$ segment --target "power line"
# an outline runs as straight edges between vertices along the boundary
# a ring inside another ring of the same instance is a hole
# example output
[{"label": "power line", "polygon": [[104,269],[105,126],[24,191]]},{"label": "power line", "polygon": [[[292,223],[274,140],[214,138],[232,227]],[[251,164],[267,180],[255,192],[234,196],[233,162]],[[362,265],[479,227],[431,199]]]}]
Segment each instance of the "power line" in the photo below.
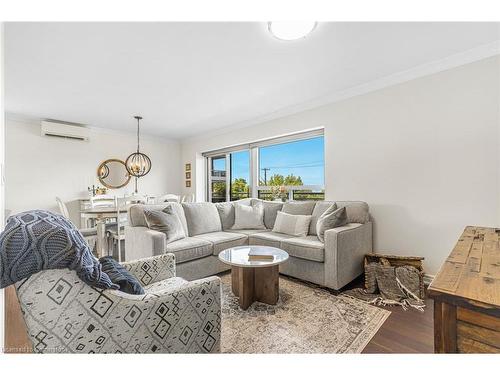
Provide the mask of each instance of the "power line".
[{"label": "power line", "polygon": [[267,168],[271,168],[288,167],[300,166],[319,165],[324,165],[324,161],[320,161],[303,162],[302,163],[285,165],[275,166],[266,166]]},{"label": "power line", "polygon": [[[300,168],[306,168],[321,167],[325,165],[323,164],[305,164],[303,165],[298,165],[280,166],[271,166],[266,168],[267,170],[271,169],[275,169]],[[262,170],[264,169],[263,167]]]}]

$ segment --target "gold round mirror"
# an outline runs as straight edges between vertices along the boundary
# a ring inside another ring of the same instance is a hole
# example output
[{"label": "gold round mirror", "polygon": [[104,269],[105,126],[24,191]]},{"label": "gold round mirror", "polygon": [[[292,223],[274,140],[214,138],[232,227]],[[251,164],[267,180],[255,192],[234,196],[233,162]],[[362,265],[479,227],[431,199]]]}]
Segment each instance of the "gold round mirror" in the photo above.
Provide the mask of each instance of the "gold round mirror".
[{"label": "gold round mirror", "polygon": [[124,162],[118,159],[109,159],[102,162],[99,166],[97,170],[97,175],[101,183],[106,187],[111,189],[115,189],[123,187],[127,185],[131,177],[127,170]]}]

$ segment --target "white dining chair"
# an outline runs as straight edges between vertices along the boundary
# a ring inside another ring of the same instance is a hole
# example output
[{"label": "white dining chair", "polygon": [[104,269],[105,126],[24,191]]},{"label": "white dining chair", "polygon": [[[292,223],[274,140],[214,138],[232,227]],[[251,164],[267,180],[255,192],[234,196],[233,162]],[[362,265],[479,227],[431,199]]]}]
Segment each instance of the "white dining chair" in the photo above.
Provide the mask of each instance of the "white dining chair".
[{"label": "white dining chair", "polygon": [[143,204],[147,203],[147,198],[143,196],[139,195],[132,195],[134,196],[115,197],[115,204],[117,221],[117,225],[112,227],[107,228],[107,232],[108,238],[111,243],[108,249],[111,248],[111,254],[113,257],[113,252],[116,246],[117,250],[117,259],[120,263],[122,260],[121,241],[125,239],[124,228],[128,222],[127,215],[123,215],[123,212],[127,210],[130,205],[135,204],[141,203]]},{"label": "white dining chair", "polygon": [[[95,247],[97,238],[97,229],[98,228],[95,227],[91,228],[83,228],[79,229],[80,232],[83,236],[86,241],[93,247]],[[57,197],[56,196],[56,201],[60,212],[62,216],[71,221],[69,213],[69,211],[66,204],[61,198]]]},{"label": "white dining chair", "polygon": [[161,203],[170,202],[175,202],[179,203],[181,199],[182,198],[178,195],[172,194],[166,194],[156,199],[156,203],[161,204]]}]

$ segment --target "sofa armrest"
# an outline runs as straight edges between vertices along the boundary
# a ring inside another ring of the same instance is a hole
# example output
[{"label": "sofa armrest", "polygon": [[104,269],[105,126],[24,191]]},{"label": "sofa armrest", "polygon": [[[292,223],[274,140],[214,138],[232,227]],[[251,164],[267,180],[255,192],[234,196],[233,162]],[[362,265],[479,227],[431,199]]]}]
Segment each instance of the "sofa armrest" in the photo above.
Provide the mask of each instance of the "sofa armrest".
[{"label": "sofa armrest", "polygon": [[152,230],[146,227],[138,226],[135,227],[131,226],[125,226],[125,240],[126,244],[125,259],[126,261],[145,258],[157,255],[164,254],[166,249],[166,237],[165,233]]},{"label": "sofa armrest", "polygon": [[158,256],[150,257],[123,263],[122,264],[127,270],[137,278],[140,283],[144,286],[176,276],[175,259],[175,254],[164,254]]},{"label": "sofa armrest", "polygon": [[364,224],[352,223],[325,231],[325,280],[326,286],[338,290],[350,282],[363,273],[363,261],[365,254],[372,253],[373,249],[372,236],[372,223],[368,222]]},{"label": "sofa armrest", "polygon": [[131,308],[141,312],[133,329],[122,330],[120,339],[128,343],[136,337],[140,339],[133,342],[136,347],[140,345],[139,352],[152,352],[151,338],[147,339],[141,339],[151,336],[151,329],[154,333],[153,338],[159,336],[161,340],[153,340],[154,353],[220,352],[221,320],[221,282],[220,278],[214,276],[190,282],[175,288],[169,288],[144,295],[131,295],[115,290],[104,290],[103,294],[112,301],[121,301],[115,308],[112,314],[127,320],[131,320],[130,315]]}]

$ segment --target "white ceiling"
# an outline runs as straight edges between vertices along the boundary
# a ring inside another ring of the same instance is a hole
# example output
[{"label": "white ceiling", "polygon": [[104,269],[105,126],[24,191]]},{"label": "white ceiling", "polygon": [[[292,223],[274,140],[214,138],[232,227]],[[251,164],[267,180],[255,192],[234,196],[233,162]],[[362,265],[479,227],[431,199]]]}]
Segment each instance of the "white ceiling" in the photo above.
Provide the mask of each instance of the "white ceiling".
[{"label": "white ceiling", "polygon": [[266,23],[7,23],[5,29],[5,103],[7,112],[38,118],[47,118],[133,132],[136,125],[132,115],[139,114],[143,116],[142,130],[146,133],[175,138],[189,137],[208,131],[244,123],[306,103],[428,63],[499,40],[499,25],[491,23],[322,23],[305,39],[289,42],[277,40],[268,33]]}]

